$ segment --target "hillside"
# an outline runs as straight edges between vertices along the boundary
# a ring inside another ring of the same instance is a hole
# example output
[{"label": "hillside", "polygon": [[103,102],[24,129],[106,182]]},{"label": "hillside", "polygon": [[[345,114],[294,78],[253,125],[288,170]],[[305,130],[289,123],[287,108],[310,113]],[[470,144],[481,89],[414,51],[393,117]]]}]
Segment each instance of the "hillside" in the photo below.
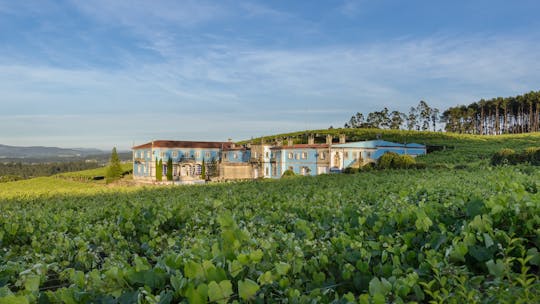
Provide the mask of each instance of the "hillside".
[{"label": "hillside", "polygon": [[1,145],[0,143],[0,158],[39,158],[62,157],[78,157],[90,155],[102,154],[107,153],[98,149],[80,148],[73,148],[73,149],[53,147],[35,146],[25,147],[15,146]]},{"label": "hillside", "polygon": [[[493,153],[503,148],[510,148],[518,150],[534,146],[540,146],[540,132],[520,134],[496,135],[476,135],[460,134],[444,132],[428,132],[396,130],[372,129],[357,129],[343,128],[339,129],[307,130],[295,132],[272,135],[263,137],[266,142],[272,142],[278,139],[284,140],[290,137],[294,139],[295,143],[306,143],[308,134],[315,134],[317,143],[324,143],[326,135],[330,134],[334,136],[334,141],[337,141],[339,134],[345,134],[348,141],[358,141],[375,139],[379,137],[385,140],[401,143],[419,143],[428,146],[428,155],[419,158],[418,160],[429,164],[445,163],[455,165],[477,163],[477,162],[486,163]],[[255,138],[255,139],[243,141],[240,143],[260,143],[261,138]]]}]

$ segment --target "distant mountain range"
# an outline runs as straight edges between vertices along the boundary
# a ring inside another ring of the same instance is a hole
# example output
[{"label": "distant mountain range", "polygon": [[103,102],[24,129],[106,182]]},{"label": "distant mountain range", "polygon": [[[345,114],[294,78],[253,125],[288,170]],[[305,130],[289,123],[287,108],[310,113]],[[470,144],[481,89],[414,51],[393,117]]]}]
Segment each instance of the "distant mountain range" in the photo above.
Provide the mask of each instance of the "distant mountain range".
[{"label": "distant mountain range", "polygon": [[98,149],[88,148],[67,148],[49,147],[37,146],[25,147],[2,145],[0,143],[0,159],[4,158],[63,158],[84,157],[90,155],[97,155],[101,154],[110,153]]}]

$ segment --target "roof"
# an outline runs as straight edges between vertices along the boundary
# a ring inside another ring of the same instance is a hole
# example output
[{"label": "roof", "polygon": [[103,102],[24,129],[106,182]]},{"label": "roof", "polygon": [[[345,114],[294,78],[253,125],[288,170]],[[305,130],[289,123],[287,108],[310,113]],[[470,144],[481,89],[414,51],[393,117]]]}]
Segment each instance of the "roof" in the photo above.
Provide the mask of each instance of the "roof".
[{"label": "roof", "polygon": [[229,148],[234,143],[228,142],[216,142],[194,141],[181,141],[159,140],[155,140],[155,141],[136,146],[132,147],[133,150],[141,149],[154,148]]},{"label": "roof", "polygon": [[[382,140],[371,140],[369,141],[351,142],[343,144],[336,144],[332,145],[332,147],[343,148],[368,148],[389,147],[424,147],[424,146],[416,144],[410,144],[406,145]],[[417,145],[415,146],[408,146],[410,145]]]},{"label": "roof", "polygon": [[278,146],[270,147],[273,149],[314,149],[323,148],[327,148],[330,146],[327,144],[294,144],[296,145],[284,146]]},{"label": "roof", "polygon": [[424,148],[425,150],[426,146],[421,144],[415,143],[409,143],[404,145],[407,147],[420,148]]}]

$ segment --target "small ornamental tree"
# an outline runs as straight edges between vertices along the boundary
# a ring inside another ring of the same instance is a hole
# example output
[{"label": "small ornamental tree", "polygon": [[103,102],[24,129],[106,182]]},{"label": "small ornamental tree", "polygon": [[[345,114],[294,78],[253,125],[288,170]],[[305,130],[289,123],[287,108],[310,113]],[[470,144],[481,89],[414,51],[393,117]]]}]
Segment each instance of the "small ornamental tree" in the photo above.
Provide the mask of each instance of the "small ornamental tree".
[{"label": "small ornamental tree", "polygon": [[206,180],[206,167],[204,158],[203,157],[201,172],[201,179]]},{"label": "small ornamental tree", "polygon": [[169,156],[167,163],[167,170],[166,174],[168,182],[173,180],[173,163],[171,158]]},{"label": "small ornamental tree", "polygon": [[121,178],[123,172],[121,166],[119,158],[115,146],[112,150],[110,161],[106,173],[106,183],[108,183],[112,182]]},{"label": "small ornamental tree", "polygon": [[163,167],[162,161],[160,158],[159,162],[156,156],[156,159],[156,177],[156,181],[162,181]]}]

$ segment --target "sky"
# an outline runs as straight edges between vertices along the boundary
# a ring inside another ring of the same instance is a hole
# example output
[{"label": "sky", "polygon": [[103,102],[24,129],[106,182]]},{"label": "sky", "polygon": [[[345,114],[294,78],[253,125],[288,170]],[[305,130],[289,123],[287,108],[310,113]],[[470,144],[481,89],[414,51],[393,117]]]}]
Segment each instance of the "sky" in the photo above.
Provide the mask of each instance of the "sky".
[{"label": "sky", "polygon": [[228,139],[239,140],[285,132],[342,126],[356,112],[368,113],[385,107],[405,112],[421,100],[440,109],[500,96],[512,96],[540,89],[540,1],[477,1],[471,0],[439,1],[340,0],[330,1],[227,1],[58,0],[17,1],[0,0],[0,144],[27,146],[92,147],[108,150],[115,146],[121,149],[159,139],[224,141]]}]

